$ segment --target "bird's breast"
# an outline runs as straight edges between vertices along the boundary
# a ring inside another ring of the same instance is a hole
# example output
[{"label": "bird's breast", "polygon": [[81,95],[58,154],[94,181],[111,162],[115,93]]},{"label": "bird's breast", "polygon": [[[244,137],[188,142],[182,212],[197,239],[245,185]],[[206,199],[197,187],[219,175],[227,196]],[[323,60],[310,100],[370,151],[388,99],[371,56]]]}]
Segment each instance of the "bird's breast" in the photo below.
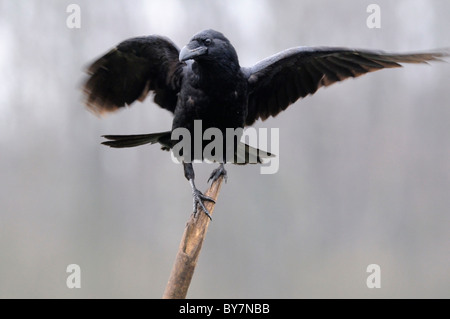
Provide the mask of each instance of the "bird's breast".
[{"label": "bird's breast", "polygon": [[218,89],[216,93],[198,89],[191,88],[179,95],[177,107],[175,111],[174,123],[174,127],[191,127],[194,120],[202,120],[204,129],[212,127],[216,127],[221,129],[243,127],[245,120],[247,106],[247,102],[245,94],[236,88],[229,90],[222,90]]}]

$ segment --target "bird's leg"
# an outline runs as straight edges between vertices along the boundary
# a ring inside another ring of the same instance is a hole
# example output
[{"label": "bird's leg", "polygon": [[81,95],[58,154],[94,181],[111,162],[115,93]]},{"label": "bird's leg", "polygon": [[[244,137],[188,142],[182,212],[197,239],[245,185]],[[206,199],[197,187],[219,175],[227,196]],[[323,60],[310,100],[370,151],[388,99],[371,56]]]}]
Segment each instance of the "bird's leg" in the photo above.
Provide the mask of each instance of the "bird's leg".
[{"label": "bird's leg", "polygon": [[210,179],[212,182],[210,183],[214,183],[220,176],[224,176],[225,182],[227,181],[227,172],[224,167],[224,163],[221,163],[219,167],[213,170],[208,180],[209,183]]},{"label": "bird's leg", "polygon": [[188,180],[192,188],[193,198],[193,210],[194,216],[197,212],[197,209],[199,205],[200,207],[211,220],[211,216],[208,210],[205,206],[203,202],[204,201],[209,201],[215,203],[215,200],[210,197],[205,195],[200,191],[196,188],[194,181],[195,177],[195,174],[193,168],[192,163],[185,163],[183,162],[185,176]]}]

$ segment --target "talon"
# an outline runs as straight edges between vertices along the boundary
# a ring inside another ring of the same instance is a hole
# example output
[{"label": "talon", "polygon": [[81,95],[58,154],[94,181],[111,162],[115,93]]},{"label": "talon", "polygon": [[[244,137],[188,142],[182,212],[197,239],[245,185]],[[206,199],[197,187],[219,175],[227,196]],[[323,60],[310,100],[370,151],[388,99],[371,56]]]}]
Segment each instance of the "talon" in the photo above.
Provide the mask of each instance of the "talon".
[{"label": "talon", "polygon": [[212,172],[208,180],[208,184],[212,179],[212,183],[213,183],[221,176],[223,176],[226,183],[227,181],[227,172],[224,167],[224,165],[222,162],[219,167],[212,171]]},{"label": "talon", "polygon": [[203,201],[209,201],[215,203],[215,200],[210,197],[203,194],[197,189],[193,189],[193,206],[194,210],[193,212],[195,216],[196,214],[199,206],[208,217],[211,221],[212,219],[212,218],[209,211],[204,204]]},{"label": "talon", "polygon": [[214,199],[210,197],[205,195],[196,188],[194,180],[195,176],[192,165],[192,163],[183,163],[184,166],[185,176],[188,180],[190,184],[192,189],[193,199],[193,212],[194,216],[195,216],[198,210],[198,205],[203,210],[210,220],[212,220],[211,215],[209,211],[205,206],[203,202],[205,201],[209,201],[215,203],[216,203]]}]

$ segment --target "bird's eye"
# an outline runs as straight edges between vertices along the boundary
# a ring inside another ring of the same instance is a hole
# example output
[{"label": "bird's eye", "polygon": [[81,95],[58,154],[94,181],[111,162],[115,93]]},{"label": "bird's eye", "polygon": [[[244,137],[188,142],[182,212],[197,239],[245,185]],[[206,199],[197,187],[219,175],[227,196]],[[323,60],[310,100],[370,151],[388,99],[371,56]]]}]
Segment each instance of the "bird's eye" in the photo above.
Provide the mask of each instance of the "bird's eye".
[{"label": "bird's eye", "polygon": [[208,38],[207,38],[203,41],[206,46],[209,46],[212,42],[212,40]]}]

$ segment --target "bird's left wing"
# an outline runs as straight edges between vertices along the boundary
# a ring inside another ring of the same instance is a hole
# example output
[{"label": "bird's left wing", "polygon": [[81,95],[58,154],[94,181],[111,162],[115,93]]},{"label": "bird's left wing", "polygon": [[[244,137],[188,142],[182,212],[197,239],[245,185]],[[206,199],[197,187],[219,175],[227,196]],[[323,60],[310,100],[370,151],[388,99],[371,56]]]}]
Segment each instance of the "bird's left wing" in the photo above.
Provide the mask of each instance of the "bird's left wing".
[{"label": "bird's left wing", "polygon": [[298,99],[314,93],[320,88],[351,77],[357,77],[363,74],[385,68],[401,67],[400,63],[426,63],[449,55],[448,51],[442,51],[418,53],[393,54],[380,51],[360,50],[326,47],[299,47],[286,50],[265,59],[250,68],[243,68],[243,73],[248,77],[249,89],[248,115],[246,121],[246,125],[250,125],[260,118],[264,120],[270,116],[274,116],[284,110]]},{"label": "bird's left wing", "polygon": [[130,104],[137,100],[143,101],[150,91],[155,92],[154,101],[164,109],[174,112],[181,81],[184,63],[179,61],[179,50],[169,39],[158,36],[147,36],[132,38],[124,41],[94,62],[87,70],[89,76],[84,85],[84,91],[86,98],[86,106],[95,113],[109,112]]}]

